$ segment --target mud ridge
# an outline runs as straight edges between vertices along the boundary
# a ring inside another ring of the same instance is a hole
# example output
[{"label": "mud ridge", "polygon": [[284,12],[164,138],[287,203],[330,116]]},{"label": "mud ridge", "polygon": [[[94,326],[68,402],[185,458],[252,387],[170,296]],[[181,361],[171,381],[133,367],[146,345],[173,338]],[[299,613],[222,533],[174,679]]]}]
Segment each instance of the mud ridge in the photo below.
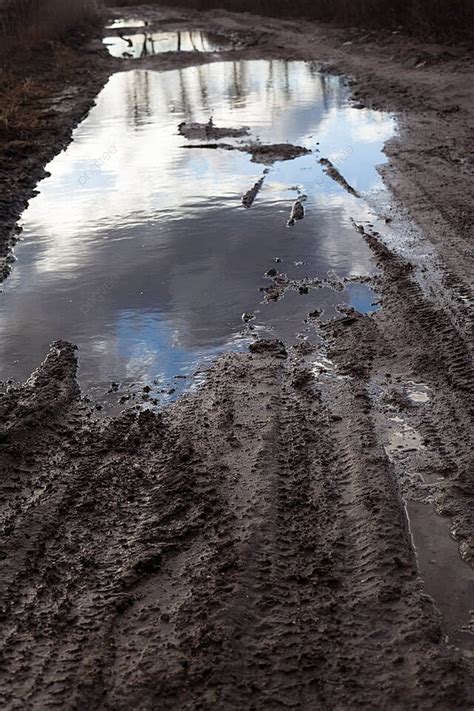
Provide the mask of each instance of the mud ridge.
[{"label": "mud ridge", "polygon": [[248,190],[242,197],[242,203],[246,208],[250,208],[253,204],[255,200],[263,185],[265,178],[265,174],[255,183],[253,187]]},{"label": "mud ridge", "polygon": [[320,158],[319,162],[324,168],[325,173],[330,177],[342,187],[349,193],[356,197],[360,197],[359,193],[350,185],[335,166],[331,162],[331,161],[325,158]]}]

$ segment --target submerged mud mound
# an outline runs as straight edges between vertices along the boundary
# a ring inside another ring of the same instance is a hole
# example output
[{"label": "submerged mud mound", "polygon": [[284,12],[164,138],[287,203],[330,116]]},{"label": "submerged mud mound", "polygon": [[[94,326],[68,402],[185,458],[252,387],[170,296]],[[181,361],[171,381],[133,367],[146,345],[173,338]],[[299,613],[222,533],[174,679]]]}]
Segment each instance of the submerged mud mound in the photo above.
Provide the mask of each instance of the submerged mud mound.
[{"label": "submerged mud mound", "polygon": [[227,137],[240,137],[249,135],[250,131],[249,127],[233,128],[215,127],[212,118],[207,123],[187,122],[182,122],[178,127],[178,133],[188,139],[213,140],[218,140]]},{"label": "submerged mud mound", "polygon": [[287,226],[294,226],[297,221],[304,219],[305,212],[302,200],[297,200],[293,203],[290,215],[290,217],[287,223]]},{"label": "submerged mud mound", "polygon": [[389,464],[375,440],[364,386],[344,380],[332,419],[309,371],[303,365],[294,371],[278,341],[257,342],[249,355],[225,355],[210,372],[205,389],[160,412],[126,412],[113,420],[95,421],[74,383],[75,355],[69,344],[56,344],[34,378],[1,398],[2,449],[0,487],[3,526],[1,640],[3,667],[0,689],[1,708],[91,707],[96,708],[275,708],[276,704],[296,708],[465,708],[465,669],[452,650],[444,648],[439,621],[431,602],[421,590]]},{"label": "submerged mud mound", "polygon": [[292,160],[295,158],[305,155],[310,154],[311,150],[304,147],[290,144],[252,144],[244,147],[244,150],[252,155],[252,162],[270,165],[278,161]]},{"label": "submerged mud mound", "polygon": [[311,153],[311,150],[301,146],[297,146],[290,144],[263,144],[255,143],[240,145],[235,145],[224,143],[207,143],[182,146],[185,148],[200,149],[221,149],[230,151],[235,150],[248,153],[252,156],[252,162],[267,165],[271,165],[275,162],[280,161],[292,160],[298,157]]}]

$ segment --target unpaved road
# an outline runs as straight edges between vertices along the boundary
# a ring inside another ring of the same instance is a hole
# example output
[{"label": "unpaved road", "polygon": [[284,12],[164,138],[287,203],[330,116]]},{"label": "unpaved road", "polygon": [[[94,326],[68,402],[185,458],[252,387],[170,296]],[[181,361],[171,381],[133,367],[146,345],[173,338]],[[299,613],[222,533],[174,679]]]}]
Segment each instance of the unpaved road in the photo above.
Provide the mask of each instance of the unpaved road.
[{"label": "unpaved road", "polygon": [[[410,476],[413,465],[427,479],[439,475],[429,497],[451,522],[464,560],[472,560],[471,404],[472,362],[468,296],[472,269],[472,144],[468,137],[473,113],[471,56],[465,49],[422,46],[397,35],[373,35],[270,20],[241,56],[315,57],[356,76],[362,101],[399,112],[403,134],[386,148],[391,160],[383,174],[418,229],[410,232],[399,209],[380,207],[398,237],[386,247],[377,233],[363,232],[382,271],[379,284],[382,308],[372,317],[353,313],[324,327],[314,318],[314,343],[321,336],[337,374],[318,375],[300,350],[273,343],[257,344],[249,355],[227,355],[211,370],[205,388],[157,414],[127,412],[112,420],[98,421],[81,398],[75,375],[75,353],[70,345],[58,342],[29,382],[1,397],[2,617],[1,708],[208,709],[470,709],[472,662],[467,642],[462,652],[446,641],[446,625],[437,609],[450,606],[450,581],[439,585],[437,606],[428,595],[417,568],[401,497],[422,502],[428,485],[419,488]],[[47,150],[53,151],[61,120],[64,139],[78,115],[79,105],[71,99],[70,110],[46,122],[40,150],[15,161],[18,194],[25,196]],[[423,450],[398,461],[387,454],[389,422],[395,416],[409,423],[422,436]],[[254,37],[255,18],[221,13],[196,17],[173,11],[172,23],[202,24],[224,31],[238,30]],[[406,396],[411,382],[425,383],[431,393],[429,406],[415,407]],[[98,87],[112,65],[108,59],[95,59],[88,88]],[[196,57],[146,59],[146,66],[192,63]]]}]

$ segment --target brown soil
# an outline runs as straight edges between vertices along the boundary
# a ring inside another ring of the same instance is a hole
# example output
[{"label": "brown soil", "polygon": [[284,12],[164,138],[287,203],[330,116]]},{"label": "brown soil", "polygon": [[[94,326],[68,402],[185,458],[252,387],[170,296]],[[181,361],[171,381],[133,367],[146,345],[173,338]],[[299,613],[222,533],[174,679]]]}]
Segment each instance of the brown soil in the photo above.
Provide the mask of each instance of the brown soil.
[{"label": "brown soil", "polygon": [[[425,446],[416,470],[443,476],[443,484],[432,489],[437,510],[451,520],[463,559],[472,559],[471,421],[468,408],[473,376],[468,304],[472,274],[472,141],[472,56],[464,47],[445,49],[396,35],[334,29],[222,12],[189,14],[176,10],[161,13],[159,26],[198,26],[248,37],[247,46],[233,55],[314,58],[353,76],[359,101],[398,112],[402,134],[386,147],[390,160],[383,177],[418,228],[406,235],[406,215],[394,206],[380,208],[396,238],[387,244],[377,232],[355,224],[373,251],[380,268],[381,309],[371,317],[352,312],[323,325],[314,311],[307,317],[315,332],[306,347],[289,348],[278,342],[257,342],[247,355],[226,355],[211,369],[205,388],[158,413],[124,413],[115,419],[97,420],[79,394],[74,347],[60,341],[28,382],[0,397],[2,545],[2,677],[0,683],[1,708],[202,709],[470,709],[472,658],[446,643],[446,626],[437,608],[452,605],[448,580],[435,603],[426,593],[416,565],[401,497],[417,501],[420,494],[408,476],[415,460],[392,461],[387,453],[387,414],[402,414],[421,434]],[[45,96],[70,94],[45,112],[40,101],[23,96],[19,116],[30,122],[2,135],[0,170],[3,245],[45,164],[64,144],[111,68],[131,64],[74,51],[73,65],[45,87]],[[424,382],[432,392],[429,408],[407,406],[407,382]],[[332,377],[307,364],[306,355],[319,349],[322,338],[336,370]],[[210,59],[209,56],[153,57],[140,63],[157,69]],[[45,81],[53,56],[41,54],[41,62],[26,59],[22,70]],[[421,51],[430,61],[412,64]]]}]

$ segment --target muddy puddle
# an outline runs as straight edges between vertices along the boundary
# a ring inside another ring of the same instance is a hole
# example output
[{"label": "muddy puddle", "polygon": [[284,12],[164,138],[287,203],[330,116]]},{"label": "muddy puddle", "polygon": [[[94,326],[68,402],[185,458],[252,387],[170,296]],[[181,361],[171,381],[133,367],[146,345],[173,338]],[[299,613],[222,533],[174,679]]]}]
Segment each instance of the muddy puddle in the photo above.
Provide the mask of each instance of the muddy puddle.
[{"label": "muddy puddle", "polygon": [[[112,388],[120,397],[121,384],[141,389],[145,384],[157,401],[175,396],[189,385],[189,378],[224,350],[245,349],[255,335],[277,337],[291,343],[304,337],[307,313],[319,309],[323,320],[342,315],[337,307],[352,306],[363,312],[374,311],[377,298],[368,280],[375,272],[370,250],[352,223],[373,220],[365,198],[382,186],[375,166],[384,161],[382,146],[394,131],[393,118],[383,113],[352,108],[343,78],[320,74],[312,63],[257,60],[219,63],[164,72],[136,70],[112,75],[90,114],[76,130],[72,144],[47,167],[51,175],[42,182],[22,219],[23,237],[16,250],[17,262],[0,298],[0,379],[24,380],[43,358],[51,342],[61,337],[79,346],[81,387],[98,398]],[[197,141],[181,135],[178,128],[183,122],[224,127],[248,127],[245,137],[223,139],[229,144],[292,144],[310,151],[294,159],[259,165],[246,150],[189,149]],[[326,172],[319,159],[329,160],[360,197],[350,193]],[[304,203],[304,217],[287,226],[296,199]],[[256,183],[260,186],[249,209],[241,199]],[[266,298],[277,281],[278,299]]]},{"label": "muddy puddle", "polygon": [[[468,657],[474,657],[474,614],[472,602],[474,598],[474,574],[470,565],[463,560],[459,552],[459,542],[452,537],[453,522],[450,517],[438,515],[435,506],[436,492],[445,485],[444,477],[429,466],[429,446],[425,445],[422,435],[401,416],[388,416],[385,451],[393,465],[399,482],[412,543],[416,556],[418,568],[426,591],[433,599],[441,615],[447,642],[457,647]],[[405,389],[409,399],[418,407],[429,406],[431,392],[426,384],[409,381]]]},{"label": "muddy puddle", "polygon": [[[150,32],[144,28],[140,33],[133,30],[129,32],[129,28],[124,27],[124,31],[115,36],[106,36],[103,41],[109,52],[112,56],[132,59],[136,59],[165,52],[216,52],[233,48],[230,38],[225,36],[202,31]],[[120,24],[114,26],[120,29]]]},{"label": "muddy puddle", "polygon": [[473,608],[474,592],[474,573],[471,567],[461,559],[458,550],[458,544],[451,536],[451,523],[449,518],[439,516],[431,505],[409,500],[407,504],[407,514],[410,525],[410,532],[425,590],[435,601],[442,615],[445,630],[449,643],[456,645],[469,657],[474,658],[474,612]]}]

